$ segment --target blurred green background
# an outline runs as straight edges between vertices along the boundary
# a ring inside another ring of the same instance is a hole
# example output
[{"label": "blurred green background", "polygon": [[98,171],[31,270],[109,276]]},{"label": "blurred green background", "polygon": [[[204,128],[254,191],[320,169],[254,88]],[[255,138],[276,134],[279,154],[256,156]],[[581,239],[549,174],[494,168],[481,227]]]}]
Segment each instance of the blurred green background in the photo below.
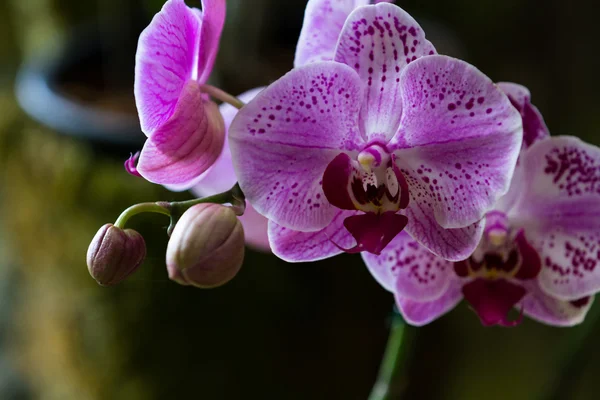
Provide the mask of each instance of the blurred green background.
[{"label": "blurred green background", "polygon": [[[148,257],[139,273],[115,288],[101,288],[89,277],[84,260],[89,241],[102,224],[115,220],[121,210],[136,202],[190,198],[186,193],[174,194],[125,173],[121,163],[142,145],[133,102],[133,63],[137,35],[162,5],[162,0],[1,0],[0,5],[0,337],[0,399],[88,400],[97,399],[366,399],[375,380],[387,337],[393,300],[371,277],[358,256],[343,256],[312,264],[287,264],[272,256],[248,251],[242,272],[230,283],[220,289],[202,290],[179,286],[167,279],[164,259],[167,220],[160,216],[139,217],[131,222],[148,240]],[[553,134],[571,134],[600,145],[600,95],[597,7],[593,2],[548,0],[400,0],[396,2],[416,17],[440,52],[461,57],[477,66],[496,81],[515,81],[529,87]],[[515,329],[485,328],[463,303],[456,310],[424,328],[414,329],[415,339],[405,371],[402,399],[468,400],[473,399],[600,399],[600,347],[594,339],[600,335],[600,324],[594,324],[598,303],[584,325],[570,329],[551,328],[528,320]],[[215,82],[233,94],[271,82],[290,69],[306,2],[302,0],[228,0],[228,18],[214,77]],[[89,123],[74,116],[63,117],[64,126],[47,127],[61,104],[32,89],[21,102],[36,104],[44,123],[35,122],[18,107],[14,93],[15,82],[54,64],[50,92],[100,116]],[[123,136],[118,144],[102,132],[112,130]]]}]

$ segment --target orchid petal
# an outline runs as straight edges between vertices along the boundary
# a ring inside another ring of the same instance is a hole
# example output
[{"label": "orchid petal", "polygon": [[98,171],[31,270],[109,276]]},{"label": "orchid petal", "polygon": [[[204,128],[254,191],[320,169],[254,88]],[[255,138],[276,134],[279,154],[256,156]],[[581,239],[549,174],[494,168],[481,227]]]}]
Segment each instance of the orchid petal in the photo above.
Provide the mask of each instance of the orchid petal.
[{"label": "orchid petal", "polygon": [[313,231],[324,229],[338,212],[325,198],[321,184],[322,175],[328,165],[339,153],[356,149],[360,144],[358,125],[358,114],[363,96],[363,85],[354,71],[345,65],[333,62],[322,62],[307,65],[293,70],[260,93],[247,105],[241,109],[231,125],[229,136],[235,171],[241,187],[247,198],[258,212],[282,226],[296,230]]},{"label": "orchid petal", "polygon": [[356,173],[355,167],[353,167],[350,157],[344,153],[339,153],[327,166],[323,175],[322,185],[324,193],[329,203],[343,210],[353,210],[357,209],[350,194],[350,186]]},{"label": "orchid petal", "polygon": [[309,0],[306,7],[303,25],[297,45],[294,66],[297,67],[316,61],[329,61],[333,60],[338,39],[347,18],[356,7],[369,4],[369,0]]},{"label": "orchid petal", "polygon": [[545,292],[552,296],[564,300],[575,300],[579,298],[592,295],[600,290],[600,234],[597,227],[595,231],[580,231],[562,232],[558,229],[549,231],[544,234],[533,239],[532,244],[538,249],[542,262],[542,269],[538,278],[540,285]]},{"label": "orchid petal", "polygon": [[341,33],[335,55],[335,60],[354,68],[368,88],[366,102],[361,111],[361,120],[364,124],[367,140],[377,139],[386,142],[394,135],[399,125],[403,110],[401,91],[402,84],[400,78],[405,67],[411,62],[422,56],[435,54],[435,49],[431,43],[427,41],[421,28],[411,16],[395,5],[382,3],[375,6],[361,7],[352,12],[346,21]]},{"label": "orchid petal", "polygon": [[440,226],[435,220],[433,216],[433,211],[430,204],[425,202],[413,201],[412,198],[409,207],[404,211],[409,220],[405,231],[423,246],[441,258],[451,261],[458,261],[463,260],[470,256],[476,248],[480,241],[482,236],[485,224],[483,219],[465,228],[445,229]]},{"label": "orchid petal", "polygon": [[542,291],[536,281],[524,284],[528,292],[521,302],[524,314],[536,320],[550,325],[567,327],[576,325],[582,323],[593,302],[594,297],[585,297],[576,301],[566,301],[557,299],[548,295]]},{"label": "orchid petal", "polygon": [[519,199],[522,192],[522,187],[524,180],[523,174],[527,172],[523,170],[522,162],[518,161],[514,171],[513,175],[508,191],[496,201],[496,203],[493,208],[497,211],[507,214],[512,209]]},{"label": "orchid petal", "polygon": [[512,104],[521,114],[523,122],[523,149],[531,146],[535,141],[543,139],[549,136],[549,131],[540,112],[535,106],[531,104],[531,96],[529,90],[524,86],[508,82],[499,82],[498,86],[508,97]]},{"label": "orchid petal", "polygon": [[246,201],[246,207],[243,215],[238,217],[238,218],[242,224],[244,231],[244,237],[247,245],[255,250],[267,253],[271,253],[271,249],[268,236],[268,220],[260,214]]},{"label": "orchid petal", "polygon": [[411,196],[408,208],[420,207],[433,214],[427,217],[433,219],[444,228],[460,228],[480,219],[494,206],[495,202],[507,190],[516,159],[515,142],[509,143],[493,137],[481,137],[446,143],[399,150],[395,151],[397,164],[406,180]]},{"label": "orchid petal", "polygon": [[536,142],[523,153],[520,163],[524,171],[519,187],[520,197],[508,214],[512,224],[524,228],[530,243],[539,252],[542,263],[542,270],[538,278],[541,288],[549,295],[564,300],[574,300],[594,294],[600,290],[600,149],[573,137],[555,137]]},{"label": "orchid petal", "polygon": [[442,316],[454,308],[459,304],[463,297],[461,290],[461,283],[457,280],[453,280],[449,285],[445,292],[438,298],[430,301],[420,302],[401,297],[396,293],[396,303],[400,312],[407,323],[416,326],[423,326]]},{"label": "orchid petal", "polygon": [[521,145],[521,117],[505,95],[483,74],[467,63],[445,56],[432,56],[419,59],[407,66],[402,76],[404,112],[399,132],[390,146],[400,147],[395,150],[397,162],[409,185],[413,207],[417,203],[429,203],[435,214],[435,219],[443,228],[458,228],[466,226],[480,219],[508,189]]},{"label": "orchid petal", "polygon": [[[402,71],[401,80],[403,112],[399,131],[392,141],[392,146],[411,147],[451,142],[480,137],[494,137],[499,141],[521,144],[522,124],[521,117],[508,98],[491,80],[475,67],[463,61],[443,55],[435,55],[418,59],[410,64]],[[516,152],[521,148],[517,145]]]},{"label": "orchid petal", "polygon": [[343,224],[344,220],[348,217],[356,214],[358,212],[344,211],[339,211],[329,225],[325,228],[319,231],[311,232],[305,232],[295,231],[278,225],[272,221],[269,221],[268,228],[269,240],[274,254],[285,261],[290,262],[302,262],[317,261],[337,255],[343,252],[338,246],[345,247],[351,247],[355,245],[355,241]]},{"label": "orchid petal", "polygon": [[180,99],[171,118],[158,128],[146,142],[140,154],[137,170],[144,178],[151,182],[160,184],[183,185],[190,184],[212,165],[222,151],[224,140],[224,127],[222,118],[218,111],[216,104],[204,100],[196,82],[190,80],[184,88]]},{"label": "orchid petal", "polygon": [[524,172],[519,176],[519,186],[514,188],[520,195],[517,202],[509,212],[509,217],[524,227],[541,229],[558,227],[567,230],[589,230],[598,229],[600,222],[600,216],[598,212],[600,205],[600,148],[586,143],[575,137],[559,136],[537,142],[523,154],[521,166]]},{"label": "orchid petal", "polygon": [[[340,34],[347,18],[354,9],[370,4],[370,0],[309,0],[306,7],[303,25],[297,45],[294,66],[297,67],[316,61],[330,61],[334,59],[335,51]],[[375,4],[383,2],[391,2],[394,0],[374,0]]]},{"label": "orchid petal", "polygon": [[[237,115],[238,109],[227,103],[224,103],[219,106],[219,110],[223,118],[224,122],[226,135],[223,149],[220,155],[213,165],[204,173],[200,176],[194,184],[193,192],[201,196],[207,196],[212,195],[226,191],[232,188],[238,180],[234,171],[228,137],[229,128],[235,116]],[[245,103],[249,102],[259,93],[265,88],[259,87],[243,93],[236,98]]]},{"label": "orchid petal", "polygon": [[436,300],[446,292],[454,274],[453,263],[438,257],[425,248],[405,233],[400,233],[378,256],[368,253],[362,253],[362,257],[373,276],[384,288],[397,294],[400,298],[412,300],[419,302],[426,302]]},{"label": "orchid petal", "polygon": [[151,23],[140,35],[136,57],[134,92],[142,130],[148,137],[156,129],[169,120],[174,112],[180,96],[187,81],[193,78],[197,69],[196,62],[201,21],[199,14],[186,6],[183,0],[168,0],[160,12],[155,15]]},{"label": "orchid petal", "polygon": [[[218,52],[220,39],[225,20],[226,8],[226,0],[202,0],[202,21],[199,40],[198,62],[197,66],[198,70],[198,76],[197,80],[201,83],[205,83],[208,79],[211,72]],[[198,11],[196,8],[194,11]]]}]

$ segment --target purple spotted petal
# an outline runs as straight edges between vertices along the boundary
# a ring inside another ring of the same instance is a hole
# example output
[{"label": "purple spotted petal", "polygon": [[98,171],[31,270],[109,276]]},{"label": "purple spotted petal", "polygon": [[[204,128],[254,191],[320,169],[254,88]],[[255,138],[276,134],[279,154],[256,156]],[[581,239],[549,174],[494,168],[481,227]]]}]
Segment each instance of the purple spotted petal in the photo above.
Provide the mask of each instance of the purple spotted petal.
[{"label": "purple spotted petal", "polygon": [[471,255],[479,243],[483,233],[485,222],[481,220],[465,228],[447,229],[442,228],[435,220],[433,210],[430,203],[423,201],[418,201],[411,198],[409,206],[404,212],[409,222],[404,230],[422,245],[441,258],[451,261],[458,261],[463,260]]},{"label": "purple spotted petal", "polygon": [[[197,80],[201,83],[205,83],[208,79],[211,72],[218,52],[220,39],[225,20],[226,8],[226,0],[202,0],[202,21],[199,40],[198,65],[198,75]],[[198,12],[197,8],[192,10]]]},{"label": "purple spotted petal", "polygon": [[540,112],[535,106],[531,104],[531,96],[529,90],[525,87],[514,83],[504,82],[499,82],[498,86],[509,98],[514,107],[520,112],[523,122],[523,148],[530,147],[535,141],[549,137],[549,131]]},{"label": "purple spotted petal", "polygon": [[436,55],[429,57],[423,57],[408,65],[401,75],[401,79],[403,111],[400,129],[392,141],[392,146],[407,147],[420,146],[464,140],[470,138],[494,136],[498,141],[521,143],[522,124],[520,114],[512,105],[508,98],[491,80],[475,67],[463,61],[446,56]]},{"label": "purple spotted petal", "polygon": [[361,112],[361,117],[367,138],[380,140],[386,142],[396,133],[403,111],[401,94],[402,88],[401,75],[407,64],[424,55],[436,54],[433,45],[425,39],[424,33],[418,24],[411,16],[395,5],[382,3],[375,6],[361,7],[352,12],[346,21],[340,37],[334,60],[341,62],[355,69],[367,87],[367,101]]},{"label": "purple spotted petal", "polygon": [[538,278],[541,288],[551,296],[565,300],[574,300],[591,295],[600,290],[600,149],[573,137],[556,137],[538,141],[522,154],[521,163],[524,172],[518,189],[521,195],[509,213],[513,225],[523,227],[530,243],[539,252],[542,263],[542,270]]},{"label": "purple spotted petal", "polygon": [[[370,0],[309,0],[306,7],[303,25],[297,45],[294,66],[296,67],[317,61],[330,61],[334,59],[335,51],[339,37],[345,22],[350,13],[358,7],[370,4]],[[392,0],[377,0],[373,3],[392,2]]]},{"label": "purple spotted petal", "polygon": [[571,300],[594,294],[600,290],[600,255],[598,249],[600,245],[600,226],[593,231],[584,230],[564,232],[560,229],[550,230],[532,240],[532,244],[538,249],[542,262],[542,269],[538,279],[542,288],[549,294],[560,299]]},{"label": "purple spotted petal", "polygon": [[136,57],[134,92],[142,130],[148,137],[156,129],[169,120],[174,112],[181,93],[187,81],[196,77],[198,68],[196,62],[199,36],[202,22],[198,12],[186,6],[183,0],[168,0],[160,12],[155,15],[151,23],[140,35]]},{"label": "purple spotted petal", "polygon": [[402,232],[378,256],[367,253],[362,253],[362,257],[373,276],[386,289],[393,292],[402,299],[423,302],[436,300],[446,292],[454,274],[453,263],[436,256],[418,243],[407,234]]},{"label": "purple spotted petal", "polygon": [[396,151],[398,165],[407,182],[411,196],[408,208],[413,209],[419,207],[426,213],[432,212],[428,217],[444,227],[449,228],[461,227],[478,220],[493,207],[495,202],[508,187],[515,161],[514,144],[491,137],[481,137]]},{"label": "purple spotted petal", "polygon": [[495,325],[508,326],[515,326],[520,322],[520,318],[516,320],[508,320],[508,312],[518,303],[519,303],[526,293],[526,289],[522,286],[504,279],[491,280],[482,278],[478,278],[463,286],[463,295],[480,318],[481,322],[484,326],[491,326]]},{"label": "purple spotted petal", "polygon": [[459,281],[455,279],[449,285],[445,292],[438,298],[434,300],[423,302],[419,302],[401,297],[396,294],[396,303],[400,311],[407,323],[416,326],[422,326],[427,324],[447,313],[460,303],[463,297],[461,290],[461,285]]},{"label": "purple spotted petal", "polygon": [[421,58],[407,66],[402,77],[404,110],[400,130],[391,145],[401,147],[395,151],[398,164],[409,185],[412,206],[423,202],[431,204],[435,214],[435,219],[443,228],[458,228],[466,226],[480,219],[508,189],[522,141],[520,116],[504,94],[484,75],[472,66],[462,61],[444,56],[430,56]]},{"label": "purple spotted petal", "polygon": [[556,326],[563,326],[567,327],[576,325],[582,323],[593,302],[594,297],[587,297],[573,301],[566,301],[557,299],[549,296],[540,289],[536,280],[525,284],[528,292],[521,302],[524,314],[543,323]]},{"label": "purple spotted petal", "polygon": [[364,90],[362,83],[354,71],[343,64],[332,62],[321,62],[307,65],[293,70],[260,93],[238,113],[231,126],[229,136],[235,171],[242,189],[257,211],[276,223],[285,227],[305,231],[314,231],[322,229],[330,223],[338,210],[326,201],[321,185],[321,179],[327,165],[341,152],[357,149],[361,142],[358,127],[358,115]]},{"label": "purple spotted petal", "polygon": [[295,231],[278,225],[272,221],[269,221],[269,238],[273,252],[278,257],[288,262],[304,262],[315,261],[331,257],[343,252],[338,246],[346,248],[353,247],[356,243],[355,241],[343,224],[344,220],[348,217],[356,214],[356,211],[339,211],[336,215],[331,223],[325,228],[319,231],[311,232],[305,232]]},{"label": "purple spotted petal", "polygon": [[138,172],[146,179],[151,182],[160,184],[184,186],[192,183],[215,162],[222,150],[224,141],[224,128],[223,121],[216,104],[204,100],[196,82],[189,80],[182,93],[173,115],[148,138],[141,152],[137,167]]},{"label": "purple spotted petal", "polygon": [[329,61],[333,60],[336,46],[345,21],[349,14],[358,6],[369,4],[368,0],[309,0],[306,7],[303,25],[297,45],[294,66],[297,67],[316,61]]}]

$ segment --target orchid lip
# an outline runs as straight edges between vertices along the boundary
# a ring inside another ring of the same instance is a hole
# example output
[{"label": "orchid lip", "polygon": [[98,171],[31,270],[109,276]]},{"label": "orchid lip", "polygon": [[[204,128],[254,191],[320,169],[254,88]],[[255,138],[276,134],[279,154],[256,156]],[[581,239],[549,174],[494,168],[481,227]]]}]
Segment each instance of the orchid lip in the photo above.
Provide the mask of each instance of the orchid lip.
[{"label": "orchid lip", "polygon": [[509,321],[507,317],[508,312],[527,294],[527,290],[518,282],[535,279],[541,270],[541,262],[538,252],[528,243],[523,229],[514,230],[509,227],[508,219],[503,212],[493,211],[486,216],[486,225],[482,239],[477,249],[468,259],[454,263],[455,273],[462,278],[471,280],[463,286],[462,292],[465,298],[480,318],[483,325],[488,326],[494,325],[509,326],[514,326],[520,323],[523,313],[523,307],[520,316],[517,320]]},{"label": "orchid lip", "polygon": [[380,256],[382,250],[403,230],[409,219],[405,216],[390,211],[382,214],[369,213],[347,217],[344,221],[344,226],[357,241],[357,245],[348,249],[341,247],[330,239],[331,242],[342,251],[352,254],[364,251]]},{"label": "orchid lip", "polygon": [[479,316],[483,325],[488,326],[498,325],[508,327],[516,326],[522,321],[523,309],[521,309],[520,315],[516,320],[510,321],[507,316],[508,312],[524,297],[527,292],[523,287],[503,279],[492,281],[480,278],[465,285],[462,290],[465,298]]}]

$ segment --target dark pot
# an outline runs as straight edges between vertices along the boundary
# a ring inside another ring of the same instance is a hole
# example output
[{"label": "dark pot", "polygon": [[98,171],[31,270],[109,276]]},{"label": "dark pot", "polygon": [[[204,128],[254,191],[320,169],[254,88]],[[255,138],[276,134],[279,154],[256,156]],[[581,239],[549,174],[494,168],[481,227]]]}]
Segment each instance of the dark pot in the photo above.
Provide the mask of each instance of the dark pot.
[{"label": "dark pot", "polygon": [[27,61],[20,69],[17,77],[15,89],[19,104],[32,118],[60,133],[79,137],[99,142],[133,147],[142,145],[145,138],[140,129],[133,96],[134,58],[138,31],[126,38],[119,38],[117,46],[115,37],[107,37],[106,32],[94,27],[88,26],[75,30],[57,49],[51,48]]}]

